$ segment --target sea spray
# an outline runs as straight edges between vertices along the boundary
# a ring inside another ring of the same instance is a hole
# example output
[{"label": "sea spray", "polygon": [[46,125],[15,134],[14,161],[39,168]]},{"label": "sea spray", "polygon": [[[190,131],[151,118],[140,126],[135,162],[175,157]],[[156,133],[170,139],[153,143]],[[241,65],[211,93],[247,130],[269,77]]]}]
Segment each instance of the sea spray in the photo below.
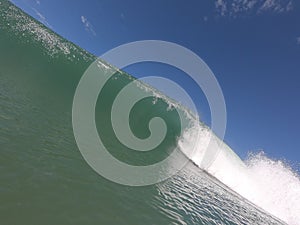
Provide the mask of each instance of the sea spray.
[{"label": "sea spray", "polygon": [[257,192],[253,194],[253,202],[272,214],[292,225],[299,224],[300,218],[300,177],[287,163],[281,160],[275,160],[268,158],[264,152],[261,152],[256,154],[251,153],[245,162],[250,175],[252,179],[258,187]]},{"label": "sea spray", "polygon": [[[273,160],[269,158],[262,152],[255,154],[252,152],[244,162],[230,149],[230,147],[216,137],[210,129],[199,123],[194,123],[194,126],[185,131],[178,143],[183,152],[192,155],[191,160],[198,166],[232,189],[232,190],[266,211],[288,223],[294,225],[299,224],[300,218],[300,181],[299,176],[286,162],[279,160]],[[210,150],[206,147],[210,145],[218,149],[218,155],[212,159],[207,159],[206,151]]]}]

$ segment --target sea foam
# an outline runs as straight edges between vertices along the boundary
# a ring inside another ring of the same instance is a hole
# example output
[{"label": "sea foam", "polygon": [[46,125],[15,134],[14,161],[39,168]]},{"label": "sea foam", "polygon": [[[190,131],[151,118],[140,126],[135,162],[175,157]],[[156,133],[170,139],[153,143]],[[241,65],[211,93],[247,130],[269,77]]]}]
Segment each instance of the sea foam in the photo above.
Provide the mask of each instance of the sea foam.
[{"label": "sea foam", "polygon": [[[223,183],[237,193],[265,211],[287,223],[293,225],[300,224],[300,179],[298,174],[290,167],[288,163],[281,160],[274,160],[267,157],[265,153],[261,152],[257,153],[251,153],[245,161],[241,160],[228,145],[216,137],[210,129],[201,125],[197,125],[185,131],[180,139],[178,144],[184,153],[190,157],[193,162]],[[207,151],[213,151],[213,154],[208,154]]]}]

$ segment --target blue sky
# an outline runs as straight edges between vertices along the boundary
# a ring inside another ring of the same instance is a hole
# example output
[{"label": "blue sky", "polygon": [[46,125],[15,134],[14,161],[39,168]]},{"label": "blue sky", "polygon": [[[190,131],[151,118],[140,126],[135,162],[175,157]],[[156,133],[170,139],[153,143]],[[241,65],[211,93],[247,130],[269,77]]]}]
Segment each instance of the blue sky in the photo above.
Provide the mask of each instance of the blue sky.
[{"label": "blue sky", "polygon": [[[100,55],[114,47],[129,42],[140,40],[154,39],[174,42],[190,49],[200,56],[211,68],[218,80],[223,91],[226,102],[228,118],[225,140],[242,158],[246,157],[248,151],[256,151],[263,150],[268,156],[279,159],[283,158],[294,163],[300,163],[300,106],[299,102],[300,94],[300,2],[296,0],[193,0],[189,1],[161,0],[146,1],[136,0],[123,1],[119,0],[91,0],[87,1],[49,0],[12,0],[16,5],[64,37],[96,55]],[[187,89],[193,98],[197,99],[197,105],[201,117],[206,123],[210,124],[210,111],[202,92],[184,74],[174,69],[161,65],[148,64],[132,66],[124,69],[137,77],[164,73],[166,77],[171,78]]]}]

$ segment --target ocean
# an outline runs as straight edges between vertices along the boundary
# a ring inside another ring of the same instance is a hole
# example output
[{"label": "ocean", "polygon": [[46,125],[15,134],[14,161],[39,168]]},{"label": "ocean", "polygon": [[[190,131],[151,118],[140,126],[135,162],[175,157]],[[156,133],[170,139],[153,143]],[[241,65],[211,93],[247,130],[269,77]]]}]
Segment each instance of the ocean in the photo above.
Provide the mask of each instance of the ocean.
[{"label": "ocean", "polygon": [[[150,135],[145,122],[154,117],[163,118],[169,129],[162,143],[150,152],[138,152],[125,147],[116,137],[109,117],[113,101],[122,88],[136,79],[125,72],[119,70],[111,77],[99,96],[95,110],[95,119],[99,136],[111,155],[119,160],[135,166],[144,166],[159,162],[170,156],[174,148],[181,152],[181,160],[186,159],[191,143],[197,150],[178,173],[155,184],[140,186],[118,184],[98,174],[84,159],[79,149],[74,135],[72,121],[72,110],[75,91],[82,76],[88,67],[96,60],[95,56],[58,35],[20,10],[7,0],[0,0],[0,165],[0,224],[6,225],[63,224],[113,224],[117,225],[166,224],[300,224],[300,185],[299,176],[285,163],[267,158],[263,153],[250,156],[244,163],[230,147],[217,138],[208,127],[193,117],[189,111],[154,89],[142,83],[137,84],[133,91],[137,93],[151,92],[152,95],[137,104],[130,115],[134,135],[142,139]],[[211,160],[203,151],[205,143],[212,138],[218,153]],[[108,63],[101,61],[100,69],[113,67]],[[179,114],[184,115],[184,120],[180,124]],[[201,136],[195,143],[195,132]]]}]

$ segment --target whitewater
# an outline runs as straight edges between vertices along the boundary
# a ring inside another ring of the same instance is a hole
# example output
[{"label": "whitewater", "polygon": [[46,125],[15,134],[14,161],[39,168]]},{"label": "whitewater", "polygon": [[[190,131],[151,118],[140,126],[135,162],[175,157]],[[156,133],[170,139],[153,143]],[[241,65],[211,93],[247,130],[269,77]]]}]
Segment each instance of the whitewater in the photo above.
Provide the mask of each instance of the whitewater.
[{"label": "whitewater", "polygon": [[[203,125],[197,123],[193,127],[188,129],[179,140],[179,145],[185,154],[192,155],[191,160],[198,166],[203,169],[229,187],[234,191],[259,207],[289,224],[294,225],[300,224],[300,181],[298,173],[291,168],[288,163],[281,160],[275,160],[270,158],[262,151],[255,153],[249,153],[247,159],[242,161],[228,145],[216,137],[210,129]],[[217,152],[213,159],[207,160],[206,152],[213,151]],[[196,145],[192,144],[196,141]]]}]

